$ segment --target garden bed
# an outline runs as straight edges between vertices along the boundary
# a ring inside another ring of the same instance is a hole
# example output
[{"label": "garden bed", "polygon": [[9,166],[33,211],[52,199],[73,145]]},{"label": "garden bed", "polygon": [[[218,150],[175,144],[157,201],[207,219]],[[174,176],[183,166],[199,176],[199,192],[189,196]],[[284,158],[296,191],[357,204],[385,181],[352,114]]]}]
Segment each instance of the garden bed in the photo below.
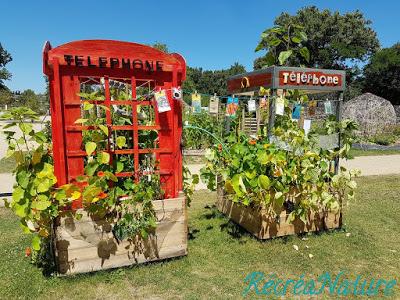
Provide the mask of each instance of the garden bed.
[{"label": "garden bed", "polygon": [[309,212],[307,222],[305,225],[300,219],[296,218],[292,223],[288,222],[288,214],[284,208],[276,219],[269,216],[265,208],[258,206],[247,206],[234,202],[227,198],[222,187],[218,187],[218,195],[217,206],[218,210],[259,239],[263,240],[272,238],[309,232],[316,232],[331,229],[341,228],[342,224],[342,216],[341,212],[336,213],[330,212],[326,214]]},{"label": "garden bed", "polygon": [[89,272],[137,264],[169,258],[187,255],[187,215],[185,197],[181,194],[178,198],[152,201],[158,222],[154,234],[150,234],[147,239],[137,239],[133,241],[118,241],[112,232],[113,222],[92,216],[83,211],[83,216],[79,221],[71,217],[59,219],[55,231],[55,254],[59,274],[66,275]]}]

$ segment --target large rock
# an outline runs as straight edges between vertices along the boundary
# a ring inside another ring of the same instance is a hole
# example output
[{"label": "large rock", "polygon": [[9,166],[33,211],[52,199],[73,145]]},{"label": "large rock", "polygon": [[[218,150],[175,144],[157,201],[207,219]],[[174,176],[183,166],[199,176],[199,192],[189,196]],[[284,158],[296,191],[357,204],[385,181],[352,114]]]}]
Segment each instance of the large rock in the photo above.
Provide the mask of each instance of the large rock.
[{"label": "large rock", "polygon": [[394,105],[395,112],[397,117],[397,123],[399,123],[400,125],[400,105]]},{"label": "large rock", "polygon": [[385,128],[390,127],[396,124],[396,114],[393,105],[388,100],[370,93],[365,93],[348,101],[343,104],[342,115],[342,119],[351,119],[355,121],[359,124],[359,133],[365,136],[370,136],[382,132]]}]

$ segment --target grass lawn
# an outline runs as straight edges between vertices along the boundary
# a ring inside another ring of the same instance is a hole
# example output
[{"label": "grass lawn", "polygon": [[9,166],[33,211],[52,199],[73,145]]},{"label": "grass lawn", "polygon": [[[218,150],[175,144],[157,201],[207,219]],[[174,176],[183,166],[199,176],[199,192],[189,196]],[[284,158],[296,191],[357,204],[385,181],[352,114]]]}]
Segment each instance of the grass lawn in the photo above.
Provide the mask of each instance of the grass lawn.
[{"label": "grass lawn", "polygon": [[[187,257],[133,267],[65,278],[47,278],[24,257],[24,248],[29,245],[28,237],[22,234],[14,216],[4,208],[0,208],[0,298],[5,299],[142,299],[240,299],[245,286],[244,280],[247,275],[254,271],[277,274],[281,279],[297,279],[303,274],[308,278],[315,278],[327,271],[334,276],[341,271],[345,271],[348,278],[354,280],[357,275],[362,275],[363,279],[382,278],[388,280],[395,279],[400,280],[400,176],[383,176],[358,178],[359,187],[356,200],[346,209],[344,220],[345,226],[344,230],[306,236],[306,240],[296,236],[261,242],[252,237],[233,224],[211,207],[215,199],[216,194],[207,191],[197,192],[189,210],[189,253]],[[398,283],[394,290],[393,299],[400,299],[400,291]],[[318,299],[337,299],[337,296],[325,296]],[[256,298],[253,291],[246,297],[252,299]],[[293,245],[299,245],[299,251],[294,250]],[[264,295],[257,298],[271,299]],[[293,299],[293,294],[288,294],[288,298]],[[313,254],[314,258],[309,258],[308,254]]]},{"label": "grass lawn", "polygon": [[365,156],[388,155],[399,154],[400,154],[400,150],[367,150],[355,149],[351,149],[350,152],[350,157]]}]

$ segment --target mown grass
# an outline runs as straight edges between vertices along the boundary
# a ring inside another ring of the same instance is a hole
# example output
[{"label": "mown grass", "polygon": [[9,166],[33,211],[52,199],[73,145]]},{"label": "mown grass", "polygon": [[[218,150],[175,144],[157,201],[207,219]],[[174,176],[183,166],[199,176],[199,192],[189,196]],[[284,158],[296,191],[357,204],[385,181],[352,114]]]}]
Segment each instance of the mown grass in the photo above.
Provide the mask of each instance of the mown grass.
[{"label": "mown grass", "polygon": [[[303,274],[308,278],[315,278],[324,272],[329,272],[334,276],[341,271],[346,271],[347,276],[353,279],[359,274],[366,278],[400,279],[400,199],[400,176],[383,176],[381,177],[366,177],[358,179],[359,187],[356,199],[346,210],[344,217],[345,226],[343,230],[318,234],[307,235],[305,240],[296,236],[260,242],[229,221],[212,207],[215,200],[215,193],[205,191],[197,192],[189,210],[189,255],[182,258],[115,270],[64,278],[46,277],[24,257],[24,248],[29,245],[29,238],[22,234],[18,226],[16,218],[5,208],[0,209],[0,298],[9,299],[163,299],[240,299],[245,286],[245,276],[254,271],[277,274],[282,279],[297,279]],[[398,283],[391,298],[400,299],[400,291]],[[246,298],[271,299],[266,296],[257,296],[252,291]],[[321,299],[336,299],[339,297],[324,295]],[[300,249],[296,251],[292,245],[298,245]],[[289,294],[287,299],[294,299],[293,295]],[[309,258],[310,252],[315,257]]]},{"label": "mown grass", "polygon": [[400,154],[400,150],[367,150],[355,149],[351,149],[349,153],[350,157],[365,156],[387,155],[389,155]]}]

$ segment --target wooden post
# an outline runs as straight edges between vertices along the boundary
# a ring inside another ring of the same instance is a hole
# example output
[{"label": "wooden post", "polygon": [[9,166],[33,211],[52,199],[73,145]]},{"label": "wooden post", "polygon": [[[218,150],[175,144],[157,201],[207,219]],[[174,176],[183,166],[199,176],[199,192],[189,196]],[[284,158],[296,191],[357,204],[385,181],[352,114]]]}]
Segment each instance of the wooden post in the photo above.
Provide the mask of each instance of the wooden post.
[{"label": "wooden post", "polygon": [[[340,92],[338,102],[337,100],[336,110],[335,115],[336,113],[336,121],[339,122],[341,121],[341,104],[344,98],[344,93],[342,92]],[[338,174],[339,168],[339,157],[335,158],[335,174]],[[340,149],[342,145],[341,140],[341,135],[339,132],[338,137],[338,143]]]},{"label": "wooden post", "polygon": [[269,99],[269,107],[268,126],[268,138],[270,139],[272,135],[272,131],[274,127],[275,119],[275,98],[277,94],[275,88],[274,90],[273,88],[271,97]]}]

